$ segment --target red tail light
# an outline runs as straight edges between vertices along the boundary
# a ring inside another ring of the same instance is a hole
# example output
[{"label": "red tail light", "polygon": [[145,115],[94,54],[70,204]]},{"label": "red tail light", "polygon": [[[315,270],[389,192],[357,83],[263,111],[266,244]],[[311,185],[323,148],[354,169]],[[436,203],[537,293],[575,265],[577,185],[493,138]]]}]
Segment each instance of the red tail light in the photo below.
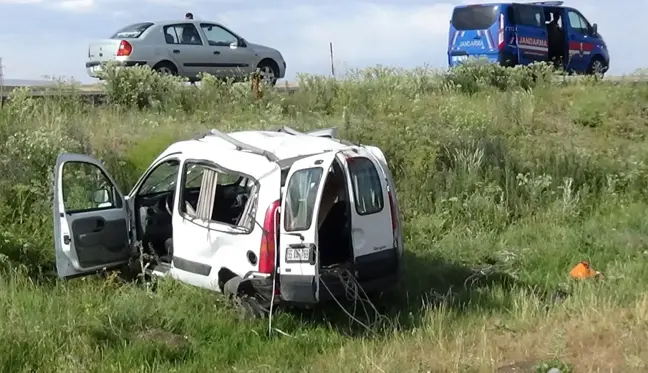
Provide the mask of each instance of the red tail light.
[{"label": "red tail light", "polygon": [[263,235],[260,248],[259,273],[270,274],[274,273],[276,265],[275,260],[277,247],[277,231],[278,229],[280,200],[277,200],[268,207],[266,211],[263,226]]},{"label": "red tail light", "polygon": [[498,48],[500,51],[504,49],[505,43],[505,34],[504,36],[505,30],[505,24],[504,15],[505,14],[501,13],[499,19],[498,43]]},{"label": "red tail light", "polygon": [[116,55],[119,56],[130,56],[133,50],[132,46],[128,41],[122,40],[119,45],[118,50]]},{"label": "red tail light", "polygon": [[388,193],[390,208],[391,219],[392,229],[395,231],[397,228],[397,213],[393,199],[392,192],[388,192]]}]

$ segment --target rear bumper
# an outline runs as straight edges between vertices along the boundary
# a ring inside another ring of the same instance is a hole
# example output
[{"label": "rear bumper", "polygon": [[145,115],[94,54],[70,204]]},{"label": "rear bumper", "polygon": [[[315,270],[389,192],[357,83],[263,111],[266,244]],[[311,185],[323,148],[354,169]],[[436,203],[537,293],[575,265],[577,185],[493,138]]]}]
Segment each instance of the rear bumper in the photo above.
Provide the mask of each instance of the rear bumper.
[{"label": "rear bumper", "polygon": [[[344,300],[348,291],[338,277],[321,277],[321,280],[326,286],[320,283],[319,294],[319,301],[322,303],[331,301],[335,299]],[[386,291],[398,284],[401,276],[401,272],[396,272],[383,277],[376,278],[366,281],[361,281],[360,284],[365,293],[370,294],[374,294]],[[362,295],[361,290],[359,295]]]},{"label": "rear bumper", "polygon": [[501,63],[501,58],[502,53],[496,52],[492,52],[472,54],[464,51],[453,51],[448,53],[448,63],[449,67],[454,67],[459,66],[466,62],[473,60],[486,61],[490,63]]},{"label": "rear bumper", "polygon": [[[282,300],[290,303],[305,304],[315,304],[346,296],[346,288],[337,274],[323,270],[321,274],[316,276],[300,275],[280,275],[280,291]],[[353,271],[356,275],[357,280],[367,294],[385,291],[397,284],[402,274],[402,259],[395,248],[362,256],[356,258]],[[316,291],[319,286],[319,292]]]},{"label": "rear bumper", "polygon": [[[281,297],[284,302],[302,305],[311,305],[328,302],[334,299],[342,300],[345,299],[347,292],[345,286],[338,277],[330,275],[324,276],[310,276],[292,275],[290,276],[282,276],[281,281]],[[401,270],[387,275],[365,281],[358,281],[366,294],[373,294],[386,291],[398,284],[402,274]],[[314,296],[319,282],[319,300]]]},{"label": "rear bumper", "polygon": [[[97,78],[102,69],[101,67],[107,62],[100,62],[97,61],[93,62],[86,62],[85,65],[87,72],[90,77]],[[146,61],[109,61],[112,62],[117,63],[122,66],[129,67],[144,65],[146,65],[149,63]]]}]

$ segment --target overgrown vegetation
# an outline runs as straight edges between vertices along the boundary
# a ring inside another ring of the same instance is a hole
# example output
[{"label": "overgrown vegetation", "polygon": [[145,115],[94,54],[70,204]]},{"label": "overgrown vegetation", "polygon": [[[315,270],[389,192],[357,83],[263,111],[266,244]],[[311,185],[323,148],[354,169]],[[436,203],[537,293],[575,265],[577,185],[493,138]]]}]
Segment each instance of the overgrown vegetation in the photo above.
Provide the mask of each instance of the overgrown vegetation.
[{"label": "overgrown vegetation", "polygon": [[[310,76],[300,76],[300,90],[292,94],[266,91],[257,99],[246,85],[227,85],[207,76],[200,87],[178,85],[173,78],[159,76],[144,68],[111,71],[107,89],[109,105],[95,107],[74,96],[33,99],[20,89],[0,112],[0,314],[0,368],[6,372],[256,371],[273,372],[489,372],[523,367],[534,372],[557,367],[566,371],[642,371],[647,368],[648,272],[648,202],[648,84],[612,84],[585,79],[565,82],[543,67],[505,69],[494,66],[470,66],[439,74],[425,69],[409,71],[376,68],[352,73],[345,82]],[[302,129],[339,126],[344,138],[380,146],[386,153],[395,176],[406,224],[407,277],[397,293],[376,302],[390,322],[373,333],[358,332],[335,308],[311,313],[277,315],[274,326],[292,335],[267,337],[264,322],[241,322],[219,296],[167,281],[154,292],[108,278],[82,279],[65,282],[49,279],[54,265],[51,203],[52,172],[56,156],[63,151],[87,153],[101,159],[126,192],[153,158],[170,143],[213,127],[225,130],[267,128],[286,124]],[[568,277],[569,269],[583,259],[606,275],[604,280],[573,282]]]}]

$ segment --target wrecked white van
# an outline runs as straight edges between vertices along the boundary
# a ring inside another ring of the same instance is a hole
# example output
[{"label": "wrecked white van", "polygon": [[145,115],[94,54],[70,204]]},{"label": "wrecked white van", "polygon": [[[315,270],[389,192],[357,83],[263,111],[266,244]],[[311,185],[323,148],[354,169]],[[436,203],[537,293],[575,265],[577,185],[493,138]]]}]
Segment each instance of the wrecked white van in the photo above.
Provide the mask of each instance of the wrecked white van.
[{"label": "wrecked white van", "polygon": [[67,153],[59,155],[56,166],[53,207],[57,273],[62,278],[76,277],[120,267],[139,254],[138,243],[156,258],[149,273],[156,276],[170,276],[185,283],[216,291],[253,297],[263,310],[268,299],[294,304],[312,305],[345,293],[344,285],[334,271],[343,267],[352,274],[367,292],[383,291],[395,283],[402,271],[403,243],[402,225],[394,183],[383,152],[376,147],[352,144],[336,138],[334,128],[304,134],[285,127],[275,131],[246,131],[227,134],[214,130],[190,140],[174,143],[158,156],[127,196],[123,195],[101,162],[89,156]]}]

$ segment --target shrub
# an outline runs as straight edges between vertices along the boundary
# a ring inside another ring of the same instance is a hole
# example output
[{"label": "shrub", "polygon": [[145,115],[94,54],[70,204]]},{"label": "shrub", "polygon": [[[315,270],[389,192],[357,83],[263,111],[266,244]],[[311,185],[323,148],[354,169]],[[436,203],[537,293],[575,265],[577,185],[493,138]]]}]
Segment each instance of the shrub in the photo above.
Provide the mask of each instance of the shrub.
[{"label": "shrub", "polygon": [[[161,76],[146,68],[107,69],[108,104],[94,107],[76,97],[32,99],[24,89],[14,92],[14,99],[0,110],[0,266],[0,298],[8,328],[0,328],[7,364],[15,370],[78,370],[134,371],[149,367],[166,371],[203,367],[218,370],[255,370],[271,361],[270,370],[347,371],[496,371],[496,365],[521,356],[538,361],[550,357],[566,361],[609,363],[606,353],[594,358],[581,340],[636,341],[635,354],[645,345],[644,331],[646,299],[641,290],[648,271],[645,261],[647,222],[644,218],[648,193],[648,99],[648,85],[610,84],[604,81],[557,81],[548,66],[509,68],[474,63],[441,73],[427,69],[405,70],[380,67],[352,72],[343,80],[300,75],[301,90],[290,95],[267,90],[257,98],[246,83],[232,84],[205,75],[199,87],[187,87],[175,78]],[[111,281],[82,281],[45,285],[32,282],[39,272],[53,268],[51,193],[52,166],[60,151],[86,152],[102,160],[125,193],[160,151],[173,142],[213,128],[228,131],[275,128],[284,124],[305,130],[339,125],[342,137],[383,148],[394,175],[405,226],[407,273],[398,293],[384,306],[396,328],[378,338],[347,337],[346,323],[281,315],[272,321],[283,330],[300,330],[296,338],[265,338],[266,325],[234,323],[228,308],[195,289],[164,284],[155,295],[131,286],[118,287]],[[602,282],[564,285],[570,267],[585,259],[610,277]],[[171,333],[187,336],[189,347],[173,351],[137,338],[140,331],[147,336]],[[606,370],[627,370],[623,362],[640,366],[639,360],[620,358]],[[565,301],[556,300],[564,287],[573,290]],[[358,368],[357,355],[372,363]],[[532,341],[534,348],[530,350],[519,341]],[[540,368],[559,366],[553,360]]]},{"label": "shrub", "polygon": [[125,68],[114,63],[106,65],[99,75],[106,83],[104,88],[108,103],[122,106],[126,108],[136,107],[140,108],[149,107],[160,107],[176,101],[178,97],[178,86],[182,84],[185,80],[171,75],[159,74],[146,65]]}]

